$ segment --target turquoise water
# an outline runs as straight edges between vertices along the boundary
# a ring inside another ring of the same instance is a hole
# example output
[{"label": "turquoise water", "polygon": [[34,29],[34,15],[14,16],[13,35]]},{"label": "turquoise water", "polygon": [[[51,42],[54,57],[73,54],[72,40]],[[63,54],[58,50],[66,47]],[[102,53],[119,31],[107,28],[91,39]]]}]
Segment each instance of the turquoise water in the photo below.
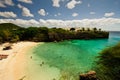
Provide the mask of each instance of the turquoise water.
[{"label": "turquoise water", "polygon": [[96,56],[100,55],[98,54],[101,50],[107,46],[108,46],[108,40],[106,39],[102,39],[104,40],[77,40],[67,41],[56,43],[47,43],[40,45],[42,44],[38,45],[38,46],[34,51],[35,54],[36,52],[36,56],[41,59],[44,59],[45,64],[47,64],[51,67],[55,67],[59,69],[60,69],[61,75],[64,76],[64,72],[67,77],[72,76],[74,77],[81,73],[91,70],[92,66],[94,65],[94,61],[98,60],[97,59]]},{"label": "turquoise water", "polygon": [[49,65],[49,67],[54,67],[60,70],[60,76],[61,76],[59,80],[76,80],[78,79],[78,75],[81,73],[83,73],[87,71],[92,70],[93,66],[95,66],[95,61],[99,60],[98,59],[97,56],[98,56],[100,51],[101,51],[105,48],[115,44],[119,41],[120,41],[120,39],[118,38],[112,38],[112,37],[108,39],[92,40],[76,40],[66,41],[54,43],[54,42],[42,44],[38,45],[37,49],[36,47],[34,51],[36,57],[38,57],[38,61],[42,59],[42,61],[43,59],[45,64]]}]

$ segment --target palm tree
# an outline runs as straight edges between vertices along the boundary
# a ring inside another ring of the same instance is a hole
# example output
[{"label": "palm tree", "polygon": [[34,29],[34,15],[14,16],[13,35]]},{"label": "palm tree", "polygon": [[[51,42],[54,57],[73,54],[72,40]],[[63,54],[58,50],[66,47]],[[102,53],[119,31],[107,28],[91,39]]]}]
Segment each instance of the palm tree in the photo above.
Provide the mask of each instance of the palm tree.
[{"label": "palm tree", "polygon": [[99,28],[99,31],[101,31],[101,28]]},{"label": "palm tree", "polygon": [[90,31],[90,28],[87,28],[87,31]]},{"label": "palm tree", "polygon": [[75,28],[70,28],[70,31],[75,31]]},{"label": "palm tree", "polygon": [[96,32],[97,30],[97,28],[93,28],[93,31]]},{"label": "palm tree", "polygon": [[82,31],[85,31],[85,29],[86,28],[82,27]]}]

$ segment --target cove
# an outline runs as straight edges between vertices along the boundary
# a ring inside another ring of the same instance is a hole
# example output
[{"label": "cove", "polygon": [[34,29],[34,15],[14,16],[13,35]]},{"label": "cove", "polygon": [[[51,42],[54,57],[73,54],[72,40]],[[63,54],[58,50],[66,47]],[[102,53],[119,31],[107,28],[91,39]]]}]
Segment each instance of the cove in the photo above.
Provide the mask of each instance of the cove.
[{"label": "cove", "polygon": [[[51,67],[55,67],[60,70],[61,76],[62,77],[64,77],[65,76],[70,78],[72,76],[73,78],[77,78],[77,74],[78,75],[81,73],[83,73],[87,71],[91,70],[94,65],[95,61],[97,60],[97,56],[99,55],[98,53],[103,49],[108,46],[109,46],[108,41],[108,39],[103,39],[99,40],[75,40],[60,42],[56,43],[52,42],[51,43],[47,43],[40,45],[37,46],[34,51],[36,57],[37,55],[38,59],[39,60],[43,59],[45,64],[48,64],[50,68]],[[68,78],[67,80],[69,80]]]}]

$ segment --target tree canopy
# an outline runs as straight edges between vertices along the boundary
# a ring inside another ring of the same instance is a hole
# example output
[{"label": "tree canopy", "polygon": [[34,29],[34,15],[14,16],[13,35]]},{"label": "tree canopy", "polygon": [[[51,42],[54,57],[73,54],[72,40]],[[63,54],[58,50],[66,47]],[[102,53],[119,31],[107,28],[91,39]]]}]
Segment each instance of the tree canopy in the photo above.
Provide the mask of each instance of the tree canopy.
[{"label": "tree canopy", "polygon": [[55,28],[39,27],[27,27],[29,28],[20,27],[14,24],[10,23],[2,23],[4,24],[0,24],[0,33],[1,31],[0,38],[0,43],[5,42],[11,42],[22,41],[26,40],[33,41],[39,41],[37,42],[41,41],[45,42],[58,41],[66,40],[75,39],[93,39],[104,38],[108,38],[108,34],[110,33],[103,31],[97,30],[97,28],[94,28],[94,30],[85,30],[85,28],[81,28],[83,29],[81,30],[74,31],[77,29],[73,28],[70,28],[70,30],[66,30],[62,28]]}]

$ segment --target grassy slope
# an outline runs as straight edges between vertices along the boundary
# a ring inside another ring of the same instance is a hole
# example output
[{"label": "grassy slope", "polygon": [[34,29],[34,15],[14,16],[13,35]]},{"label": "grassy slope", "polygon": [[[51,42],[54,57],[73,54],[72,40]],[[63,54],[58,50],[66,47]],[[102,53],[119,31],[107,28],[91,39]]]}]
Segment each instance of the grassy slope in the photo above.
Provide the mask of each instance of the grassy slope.
[{"label": "grassy slope", "polygon": [[118,44],[112,47],[106,49],[102,51],[100,57],[99,55],[100,60],[98,61],[98,65],[96,69],[96,71],[98,75],[98,76],[100,79],[101,80],[119,80],[120,78],[120,43],[118,43]]}]

